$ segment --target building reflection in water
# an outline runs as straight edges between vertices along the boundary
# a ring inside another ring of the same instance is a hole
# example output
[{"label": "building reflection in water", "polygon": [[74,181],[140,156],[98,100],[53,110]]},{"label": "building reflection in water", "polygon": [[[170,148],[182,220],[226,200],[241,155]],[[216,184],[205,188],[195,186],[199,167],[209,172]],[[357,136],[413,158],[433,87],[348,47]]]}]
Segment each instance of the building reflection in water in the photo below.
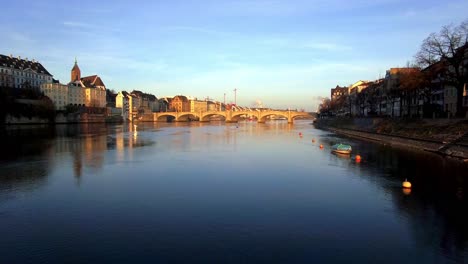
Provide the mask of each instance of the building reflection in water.
[{"label": "building reflection in water", "polygon": [[[64,137],[57,138],[55,149],[57,153],[61,153],[66,152],[70,153],[73,159],[73,170],[75,177],[80,178],[83,174],[83,170],[88,169],[91,173],[96,174],[101,170],[106,158],[111,160],[108,162],[113,162],[114,157],[116,162],[133,161],[133,149],[139,147],[148,146],[154,143],[150,140],[139,139],[138,126],[130,123],[120,125],[92,124],[82,124],[64,127],[59,135]],[[115,156],[111,155],[113,149],[116,152]]]},{"label": "building reflection in water", "polygon": [[101,169],[104,163],[104,156],[107,149],[107,133],[109,132],[105,124],[79,124],[75,125],[65,125],[57,127],[57,136],[54,147],[56,154],[70,153],[73,161],[72,169],[79,185],[80,182],[80,178],[83,174],[83,169],[88,168],[93,173],[98,173]]}]

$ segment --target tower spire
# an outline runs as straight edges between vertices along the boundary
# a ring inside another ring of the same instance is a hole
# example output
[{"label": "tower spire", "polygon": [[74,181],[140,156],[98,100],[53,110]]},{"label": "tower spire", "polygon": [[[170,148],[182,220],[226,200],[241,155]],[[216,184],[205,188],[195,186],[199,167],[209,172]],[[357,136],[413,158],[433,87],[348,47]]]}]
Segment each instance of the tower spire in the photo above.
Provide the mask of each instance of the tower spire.
[{"label": "tower spire", "polygon": [[75,63],[71,71],[71,82],[73,82],[81,79],[81,72],[78,65],[77,64],[77,60],[75,56]]}]

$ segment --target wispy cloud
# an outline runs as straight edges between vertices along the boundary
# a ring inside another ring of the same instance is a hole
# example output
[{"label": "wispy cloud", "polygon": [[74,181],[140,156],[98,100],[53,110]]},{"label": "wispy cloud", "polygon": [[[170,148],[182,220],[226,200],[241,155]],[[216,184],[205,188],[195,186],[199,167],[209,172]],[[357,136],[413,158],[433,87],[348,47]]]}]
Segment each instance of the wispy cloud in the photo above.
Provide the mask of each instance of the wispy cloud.
[{"label": "wispy cloud", "polygon": [[85,23],[76,21],[64,21],[62,24],[67,27],[79,28],[93,30],[97,30],[116,31],[120,31],[118,28],[106,27],[94,24],[89,23]]},{"label": "wispy cloud", "polygon": [[220,11],[225,14],[240,15],[270,16],[289,15],[293,14],[300,10],[299,6],[293,4],[289,4],[284,1],[272,0],[260,0],[254,1],[243,0],[237,1],[224,2],[222,6]]},{"label": "wispy cloud", "polygon": [[333,51],[337,52],[342,51],[342,52],[347,51],[351,51],[353,48],[350,46],[339,43],[329,42],[322,42],[319,40],[305,40],[297,38],[292,38],[266,37],[259,40],[258,42],[264,45],[275,47],[293,49],[307,49],[325,51]]},{"label": "wispy cloud", "polygon": [[313,43],[308,43],[304,44],[304,48],[308,48],[313,49],[328,51],[351,51],[353,47],[349,46],[340,44],[333,43],[329,43],[311,42]]},{"label": "wispy cloud", "polygon": [[351,1],[345,0],[299,0],[293,1],[271,0],[258,0],[254,1],[248,0],[233,0],[229,1],[216,1],[214,5],[210,8],[217,14],[220,14],[224,16],[251,16],[274,17],[279,17],[303,15],[310,15],[334,12],[347,12],[351,10],[357,10],[380,6],[394,3],[403,2],[400,0],[375,0],[371,1],[367,0],[355,0]]},{"label": "wispy cloud", "polygon": [[32,38],[27,35],[23,33],[17,32],[9,32],[7,35],[7,36],[10,40],[15,42],[18,43],[25,44],[29,44],[35,41]]},{"label": "wispy cloud", "polygon": [[225,36],[229,35],[233,35],[233,33],[226,32],[214,30],[212,29],[199,27],[185,26],[168,26],[161,29],[168,31],[187,31],[197,33],[213,35]]},{"label": "wispy cloud", "polygon": [[102,66],[106,68],[117,68],[123,70],[138,71],[146,73],[153,73],[158,72],[164,70],[168,68],[168,64],[161,60],[150,61],[142,60],[138,60],[131,58],[122,56],[118,54],[98,54],[82,53],[78,55],[79,60],[84,64],[88,64],[88,67],[93,67],[93,65],[98,65]]}]

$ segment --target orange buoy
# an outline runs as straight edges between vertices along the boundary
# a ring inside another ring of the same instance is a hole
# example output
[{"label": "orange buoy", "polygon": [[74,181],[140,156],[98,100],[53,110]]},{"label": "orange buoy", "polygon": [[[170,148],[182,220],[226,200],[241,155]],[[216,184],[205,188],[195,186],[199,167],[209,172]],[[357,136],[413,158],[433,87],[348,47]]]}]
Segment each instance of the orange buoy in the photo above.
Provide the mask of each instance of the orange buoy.
[{"label": "orange buoy", "polygon": [[402,187],[405,188],[411,188],[412,186],[412,185],[409,181],[408,182],[406,178],[405,180],[402,184]]},{"label": "orange buoy", "polygon": [[358,163],[361,162],[361,156],[360,155],[356,155],[355,157],[355,161]]},{"label": "orange buoy", "polygon": [[321,143],[320,148],[321,149],[323,149],[323,145]]},{"label": "orange buoy", "polygon": [[410,195],[411,193],[411,188],[403,188],[403,194],[406,195]]}]

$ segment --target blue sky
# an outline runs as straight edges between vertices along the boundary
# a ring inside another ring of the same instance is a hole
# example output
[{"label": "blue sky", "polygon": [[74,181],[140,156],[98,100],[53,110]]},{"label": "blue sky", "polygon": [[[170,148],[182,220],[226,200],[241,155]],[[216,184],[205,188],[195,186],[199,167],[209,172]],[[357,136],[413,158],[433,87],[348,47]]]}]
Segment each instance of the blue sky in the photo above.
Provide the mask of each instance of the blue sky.
[{"label": "blue sky", "polygon": [[61,83],[68,83],[75,56],[84,76],[96,74],[100,75],[108,88],[116,91],[137,89],[154,94],[158,97],[182,94],[202,99],[208,97],[222,102],[225,92],[227,102],[235,101],[233,89],[237,88],[237,104],[251,107],[259,99],[267,107],[280,108],[303,108],[309,111],[317,107],[318,97],[329,96],[330,89],[338,85],[348,85],[360,80],[374,80],[384,75],[387,68],[406,65],[418,50],[423,39],[443,26],[451,23],[458,24],[467,18],[468,0],[440,1],[360,0],[354,1],[326,0],[280,1],[272,0],[166,1],[28,1],[16,0],[2,3],[0,21],[0,54],[38,59]]}]

